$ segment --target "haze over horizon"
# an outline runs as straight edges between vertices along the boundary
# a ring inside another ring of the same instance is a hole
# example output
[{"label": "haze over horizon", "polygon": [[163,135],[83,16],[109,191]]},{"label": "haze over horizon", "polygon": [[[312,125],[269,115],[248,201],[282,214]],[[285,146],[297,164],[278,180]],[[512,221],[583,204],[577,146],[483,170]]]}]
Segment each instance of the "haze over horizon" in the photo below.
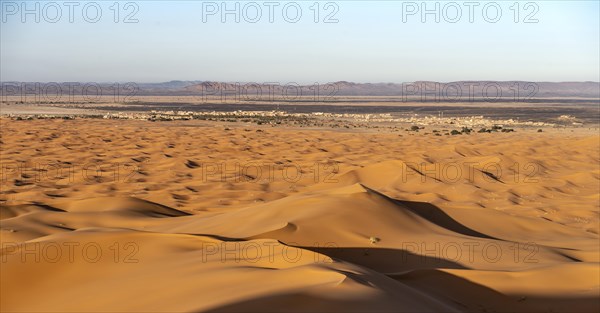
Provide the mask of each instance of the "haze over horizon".
[{"label": "haze over horizon", "polygon": [[[206,82],[238,84],[252,84],[256,83],[261,84],[293,84],[298,82],[294,80],[275,82],[277,81],[241,81],[229,79],[227,80],[200,79],[181,80],[179,79],[170,79],[170,80],[142,82],[136,81],[121,81],[109,80],[103,81],[93,80],[71,81],[24,81],[12,80],[0,81],[0,83],[9,83],[13,82],[20,83],[64,83],[75,82],[82,83],[91,82],[99,84],[128,83],[151,84],[164,84],[181,82],[182,83],[201,83]],[[358,82],[345,80],[341,80],[328,82],[314,82],[316,81],[300,84],[302,86],[309,86],[316,83],[321,84],[335,83],[366,84],[407,84],[419,82],[428,82],[444,84],[458,82],[533,82],[530,81],[514,79],[504,80],[480,79],[464,79],[445,81],[438,81],[425,79],[421,80],[396,82],[384,81],[376,81]],[[535,83],[600,83],[600,81],[574,81],[535,81]]]},{"label": "haze over horizon", "polygon": [[[38,13],[22,14],[21,2],[2,1],[0,81],[75,81],[156,83],[174,80],[203,80],[231,82],[294,82],[305,84],[345,81],[360,83],[431,81],[445,82],[467,80],[567,82],[572,81],[600,81],[599,44],[600,30],[598,1],[520,1],[518,8],[506,1],[484,1],[471,8],[458,1],[461,14],[447,1],[439,2],[438,13],[421,14],[420,2],[375,1],[366,6],[364,1],[319,2],[318,8],[306,1],[282,1],[270,8],[262,2],[229,1],[224,9],[219,2],[185,1],[176,6],[169,6],[166,1],[118,2],[118,8],[111,2],[97,1],[102,14],[94,16],[96,7],[78,1],[71,17],[65,2],[57,2],[58,8],[45,1],[26,2],[26,10],[34,10],[39,3]],[[236,2],[239,6],[238,12],[221,15],[222,10],[236,10]],[[435,3],[431,1],[425,9],[436,10]],[[257,9],[248,3],[257,3],[262,13],[257,15]],[[494,15],[497,7],[501,10],[501,15]],[[282,12],[284,6],[288,11],[285,17]],[[294,15],[298,7],[302,14]]]}]

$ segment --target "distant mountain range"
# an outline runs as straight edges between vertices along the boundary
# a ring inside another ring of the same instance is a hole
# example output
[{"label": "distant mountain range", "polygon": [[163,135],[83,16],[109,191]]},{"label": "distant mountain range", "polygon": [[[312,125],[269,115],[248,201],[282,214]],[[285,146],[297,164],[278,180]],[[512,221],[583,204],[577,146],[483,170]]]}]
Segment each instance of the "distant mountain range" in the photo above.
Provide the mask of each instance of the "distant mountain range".
[{"label": "distant mountain range", "polygon": [[249,100],[267,97],[282,98],[288,100],[298,99],[302,96],[321,100],[334,97],[347,96],[363,96],[404,97],[408,99],[431,101],[459,101],[467,99],[484,99],[491,100],[500,99],[504,101],[562,97],[569,98],[577,98],[600,99],[600,82],[537,82],[515,81],[460,81],[443,83],[430,81],[422,81],[403,83],[356,83],[344,81],[314,85],[301,85],[293,83],[241,83],[205,81],[170,81],[158,83],[96,83],[76,82],[66,83],[2,82],[0,90],[3,96],[33,95],[38,94],[48,95],[57,94],[88,95],[92,97],[99,94],[112,95],[118,92],[121,96],[134,95],[152,95],[157,96],[164,95],[179,96],[194,95],[238,97]]},{"label": "distant mountain range", "polygon": [[[435,97],[448,100],[473,97],[474,98],[514,98],[573,97],[600,98],[600,82],[536,82],[514,81],[462,81],[443,83],[428,81],[421,81],[406,83],[356,83],[341,81],[333,83],[318,85],[319,95],[323,97],[334,96],[403,96],[415,98],[431,99]],[[191,84],[183,88],[191,93],[200,93],[213,94],[221,91],[226,94],[230,91],[241,90],[248,97],[257,96],[259,89],[264,96],[270,93],[277,95],[285,95],[292,98],[299,93],[304,96],[314,96],[317,85],[299,85],[293,84],[281,85],[253,84],[213,82],[203,82],[199,84]]]}]

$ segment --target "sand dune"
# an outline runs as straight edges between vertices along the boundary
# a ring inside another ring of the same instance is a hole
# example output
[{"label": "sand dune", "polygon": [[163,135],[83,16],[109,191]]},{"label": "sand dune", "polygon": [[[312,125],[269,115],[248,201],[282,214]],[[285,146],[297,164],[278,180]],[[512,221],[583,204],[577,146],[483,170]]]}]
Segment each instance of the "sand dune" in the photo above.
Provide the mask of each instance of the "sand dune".
[{"label": "sand dune", "polygon": [[549,131],[435,137],[431,135],[278,129],[212,124],[166,124],[135,121],[4,121],[1,130],[3,168],[0,221],[2,311],[43,312],[303,311],[486,312],[596,312],[600,310],[599,230],[600,144],[598,134]]}]

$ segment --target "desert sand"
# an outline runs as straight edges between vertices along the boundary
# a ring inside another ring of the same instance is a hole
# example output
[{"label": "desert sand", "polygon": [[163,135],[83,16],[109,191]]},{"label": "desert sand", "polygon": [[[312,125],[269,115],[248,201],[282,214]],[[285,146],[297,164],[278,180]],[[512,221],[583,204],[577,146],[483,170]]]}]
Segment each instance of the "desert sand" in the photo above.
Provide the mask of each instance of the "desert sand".
[{"label": "desert sand", "polygon": [[305,311],[484,312],[598,312],[600,308],[600,194],[600,135],[589,132],[519,130],[513,133],[477,133],[455,136],[434,136],[431,132],[407,133],[264,127],[231,123],[122,121],[84,119],[19,121],[0,119],[2,176],[0,206],[1,310],[8,312],[145,312]]}]

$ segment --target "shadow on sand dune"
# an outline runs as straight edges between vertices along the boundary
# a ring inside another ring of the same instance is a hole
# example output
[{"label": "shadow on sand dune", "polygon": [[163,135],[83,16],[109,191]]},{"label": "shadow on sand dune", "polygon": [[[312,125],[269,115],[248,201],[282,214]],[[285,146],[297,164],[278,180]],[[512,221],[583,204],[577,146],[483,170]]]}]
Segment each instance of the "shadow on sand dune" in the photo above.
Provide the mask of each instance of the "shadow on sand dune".
[{"label": "shadow on sand dune", "polygon": [[406,208],[411,212],[430,222],[439,226],[457,233],[469,236],[487,239],[502,240],[476,231],[458,222],[441,209],[431,203],[401,200],[392,198],[380,192],[361,184],[366,189],[371,192],[381,196],[401,206]]},{"label": "shadow on sand dune", "polygon": [[[408,288],[415,292],[428,295],[432,303],[438,303],[446,306],[449,312],[567,312],[571,313],[580,312],[598,312],[600,308],[600,299],[591,297],[546,297],[526,294],[514,295],[507,295],[482,285],[443,271],[431,269],[410,271],[402,274],[387,275],[386,287],[397,286],[390,290],[386,289],[387,296],[379,299],[372,299],[356,298],[351,306],[347,306],[348,300],[336,299],[325,294],[302,292],[290,292],[282,294],[262,297],[230,304],[209,310],[207,312],[285,312],[287,307],[290,311],[347,312],[345,311],[362,312],[435,312],[426,308],[417,309],[405,303],[407,295],[397,294],[393,291]],[[381,283],[376,287],[382,287]]]},{"label": "shadow on sand dune", "polygon": [[326,255],[332,258],[341,260],[363,266],[382,273],[395,273],[419,269],[447,268],[448,269],[469,269],[458,263],[449,260],[423,255],[418,255],[406,250],[399,249],[377,248],[326,248],[320,247],[320,248],[301,246],[299,248],[309,250]]},{"label": "shadow on sand dune", "polygon": [[505,294],[490,288],[442,270],[426,269],[412,271],[401,274],[387,275],[387,276],[432,296],[442,301],[450,303],[456,303],[461,311],[471,312],[475,311],[480,312],[598,312],[600,308],[600,298],[588,297],[551,297],[525,293]]}]

